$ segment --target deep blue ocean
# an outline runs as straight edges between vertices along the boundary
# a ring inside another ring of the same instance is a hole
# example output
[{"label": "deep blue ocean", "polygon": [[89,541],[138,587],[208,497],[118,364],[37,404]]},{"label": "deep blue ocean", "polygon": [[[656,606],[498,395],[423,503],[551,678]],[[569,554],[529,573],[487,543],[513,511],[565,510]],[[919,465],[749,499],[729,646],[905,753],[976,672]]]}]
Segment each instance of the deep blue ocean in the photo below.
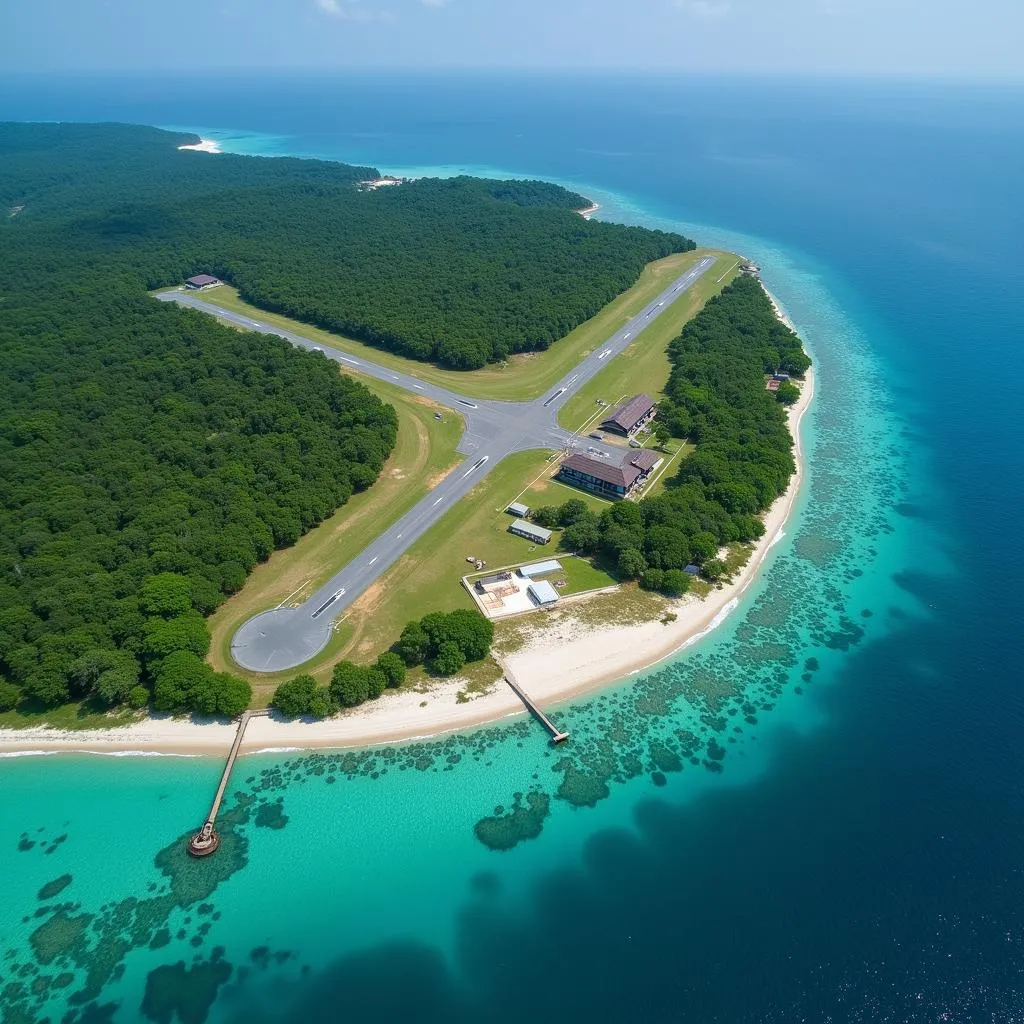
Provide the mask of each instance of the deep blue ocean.
[{"label": "deep blue ocean", "polygon": [[[245,1022],[569,1020],[735,1022],[1024,1022],[1024,674],[1021,668],[1024,474],[1024,92],[1021,88],[815,80],[534,76],[271,76],[0,79],[0,120],[116,120],[195,129],[235,152],[313,156],[375,165],[385,172],[537,175],[572,185],[602,204],[601,216],[666,227],[751,255],[805,339],[818,367],[818,391],[804,428],[810,472],[797,510],[759,582],[720,628],[672,662],[557,712],[574,739],[555,753],[526,721],[408,747],[333,755],[262,754],[236,769],[224,848],[210,863],[187,863],[179,840],[199,819],[221,766],[199,758],[21,757],[0,762],[0,1015],[6,1020]],[[478,823],[513,846],[499,853],[477,839]],[[38,893],[66,873],[72,879],[60,893]]]}]

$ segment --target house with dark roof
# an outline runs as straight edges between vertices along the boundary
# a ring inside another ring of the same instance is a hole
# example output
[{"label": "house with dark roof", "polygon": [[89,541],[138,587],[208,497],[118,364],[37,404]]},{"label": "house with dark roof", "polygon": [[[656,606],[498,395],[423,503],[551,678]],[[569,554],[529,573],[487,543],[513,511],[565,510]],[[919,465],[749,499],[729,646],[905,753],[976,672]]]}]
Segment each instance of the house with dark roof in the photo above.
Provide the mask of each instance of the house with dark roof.
[{"label": "house with dark roof", "polygon": [[222,282],[217,278],[207,274],[200,274],[185,280],[186,288],[193,290],[202,290],[220,285]]},{"label": "house with dark roof", "polygon": [[656,453],[645,450],[629,453],[621,465],[610,465],[607,461],[578,454],[570,455],[561,465],[558,476],[563,482],[611,500],[626,498],[663,461]]},{"label": "house with dark roof", "polygon": [[649,422],[655,415],[657,406],[653,399],[645,394],[639,394],[620,406],[606,419],[600,425],[601,429],[621,436],[630,437],[638,430]]}]

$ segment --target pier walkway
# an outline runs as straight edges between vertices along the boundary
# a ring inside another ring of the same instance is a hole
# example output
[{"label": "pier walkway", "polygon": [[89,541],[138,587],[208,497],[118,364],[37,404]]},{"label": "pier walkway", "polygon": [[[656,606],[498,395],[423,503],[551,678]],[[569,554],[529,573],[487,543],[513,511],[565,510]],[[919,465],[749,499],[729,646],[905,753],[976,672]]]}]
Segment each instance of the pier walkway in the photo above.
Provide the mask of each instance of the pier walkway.
[{"label": "pier walkway", "polygon": [[502,666],[505,680],[509,686],[535,718],[547,729],[551,736],[551,743],[556,744],[562,743],[569,738],[569,733],[560,731],[556,726],[517,682],[509,671]]},{"label": "pier walkway", "polygon": [[216,819],[249,721],[254,717],[269,716],[269,709],[246,710],[240,717],[233,742],[231,747],[208,815],[202,828],[191,836],[188,845],[188,852],[197,857],[206,856],[213,853],[219,846],[220,838],[215,828]]}]

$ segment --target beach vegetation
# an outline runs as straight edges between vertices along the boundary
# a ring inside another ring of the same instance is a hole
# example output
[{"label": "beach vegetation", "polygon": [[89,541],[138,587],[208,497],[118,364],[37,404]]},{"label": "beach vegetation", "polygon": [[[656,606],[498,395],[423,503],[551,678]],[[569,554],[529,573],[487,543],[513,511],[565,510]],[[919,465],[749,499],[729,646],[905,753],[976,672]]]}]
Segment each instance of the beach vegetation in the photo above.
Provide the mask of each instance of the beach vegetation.
[{"label": "beach vegetation", "polygon": [[310,675],[304,674],[295,677],[279,685],[276,690],[271,701],[270,706],[286,717],[295,718],[310,714],[313,701],[316,699],[318,688],[316,680]]},{"label": "beach vegetation", "polygon": [[641,578],[647,567],[647,562],[640,550],[635,547],[625,547],[620,550],[617,563],[617,573],[620,578],[631,580]]},{"label": "beach vegetation", "polygon": [[399,655],[407,666],[412,667],[422,664],[427,655],[429,640],[426,633],[418,621],[407,623],[394,647],[395,652]]},{"label": "beach vegetation", "polygon": [[135,685],[129,692],[126,699],[126,704],[131,708],[138,710],[145,708],[149,702],[151,695],[149,690],[145,686],[139,685]]},{"label": "beach vegetation", "polygon": [[778,402],[784,405],[794,405],[799,399],[800,395],[800,391],[791,381],[785,380],[780,382],[777,390],[775,396]]},{"label": "beach vegetation", "polygon": [[400,655],[392,651],[384,651],[377,657],[375,665],[385,676],[387,688],[398,688],[404,683],[407,671],[405,662]]},{"label": "beach vegetation", "polygon": [[155,681],[153,693],[153,705],[156,710],[171,713],[195,712],[205,715],[234,718],[247,708],[252,696],[251,688],[248,682],[229,673],[216,672],[192,651],[177,650],[161,660],[155,671]]},{"label": "beach vegetation", "polygon": [[330,687],[330,692],[333,698],[343,707],[349,708],[354,707],[366,701],[370,695],[369,669],[346,660],[342,660],[335,665],[333,670]]},{"label": "beach vegetation", "polygon": [[0,679],[0,712],[8,711],[16,707],[22,701],[22,694],[20,689],[15,685],[6,680]]},{"label": "beach vegetation", "polygon": [[461,669],[466,661],[465,655],[454,641],[447,640],[442,642],[426,661],[426,667],[431,674],[444,677],[453,675]]},{"label": "beach vegetation", "polygon": [[701,568],[701,575],[710,582],[718,582],[724,578],[727,574],[727,568],[724,562],[717,558],[713,558],[704,562]]}]

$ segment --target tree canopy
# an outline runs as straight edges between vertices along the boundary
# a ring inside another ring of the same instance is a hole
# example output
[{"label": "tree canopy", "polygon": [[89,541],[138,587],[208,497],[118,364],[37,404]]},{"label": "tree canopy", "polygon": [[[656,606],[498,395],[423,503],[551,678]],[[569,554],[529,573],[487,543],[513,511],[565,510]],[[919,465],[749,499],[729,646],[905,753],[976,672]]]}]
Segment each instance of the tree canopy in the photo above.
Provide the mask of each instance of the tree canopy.
[{"label": "tree canopy", "polygon": [[[201,664],[211,642],[204,618],[276,547],[289,544],[375,480],[395,441],[395,412],[319,355],[298,351],[277,338],[235,332],[206,317],[152,301],[143,289],[172,248],[173,234],[128,231],[129,213],[111,213],[117,203],[184,194],[186,187],[239,185],[242,168],[229,173],[168,158],[178,137],[141,129],[39,125],[0,127],[0,197],[25,209],[0,221],[0,378],[4,399],[0,404],[0,673],[24,695],[47,705],[78,697],[137,704],[140,680],[155,685],[168,658],[187,651]],[[237,685],[194,671],[191,679],[162,684],[163,708],[229,714],[239,702]],[[298,161],[254,174],[301,183],[311,175]],[[176,257],[159,272],[176,277],[191,266]]]},{"label": "tree canopy", "polygon": [[182,153],[175,147],[193,137],[124,125],[12,125],[0,125],[0,206],[22,207],[6,226],[5,241],[18,265],[36,270],[60,248],[60,267],[127,277],[151,290],[203,271],[233,283],[248,302],[410,357],[468,370],[519,352],[547,348],[635,282],[646,262],[695,246],[681,235],[584,219],[573,211],[588,206],[588,199],[548,182],[470,179],[422,179],[372,191],[358,189],[358,180],[377,176],[376,169],[319,161]]},{"label": "tree canopy", "polygon": [[778,319],[760,283],[750,277],[739,277],[687,324],[668,348],[671,370],[658,418],[674,435],[694,443],[695,451],[682,461],[663,494],[636,502],[618,502],[597,515],[569,501],[561,507],[541,510],[551,523],[570,522],[561,536],[564,549],[597,554],[612,564],[622,578],[640,578],[642,585],[675,596],[685,593],[689,583],[681,569],[695,563],[709,580],[719,579],[726,569],[716,556],[723,544],[756,540],[765,530],[759,515],[785,490],[795,467],[784,406],[799,396],[799,388],[786,382],[786,392],[778,399],[765,389],[765,375],[783,372],[802,378],[810,363],[798,336]]}]

